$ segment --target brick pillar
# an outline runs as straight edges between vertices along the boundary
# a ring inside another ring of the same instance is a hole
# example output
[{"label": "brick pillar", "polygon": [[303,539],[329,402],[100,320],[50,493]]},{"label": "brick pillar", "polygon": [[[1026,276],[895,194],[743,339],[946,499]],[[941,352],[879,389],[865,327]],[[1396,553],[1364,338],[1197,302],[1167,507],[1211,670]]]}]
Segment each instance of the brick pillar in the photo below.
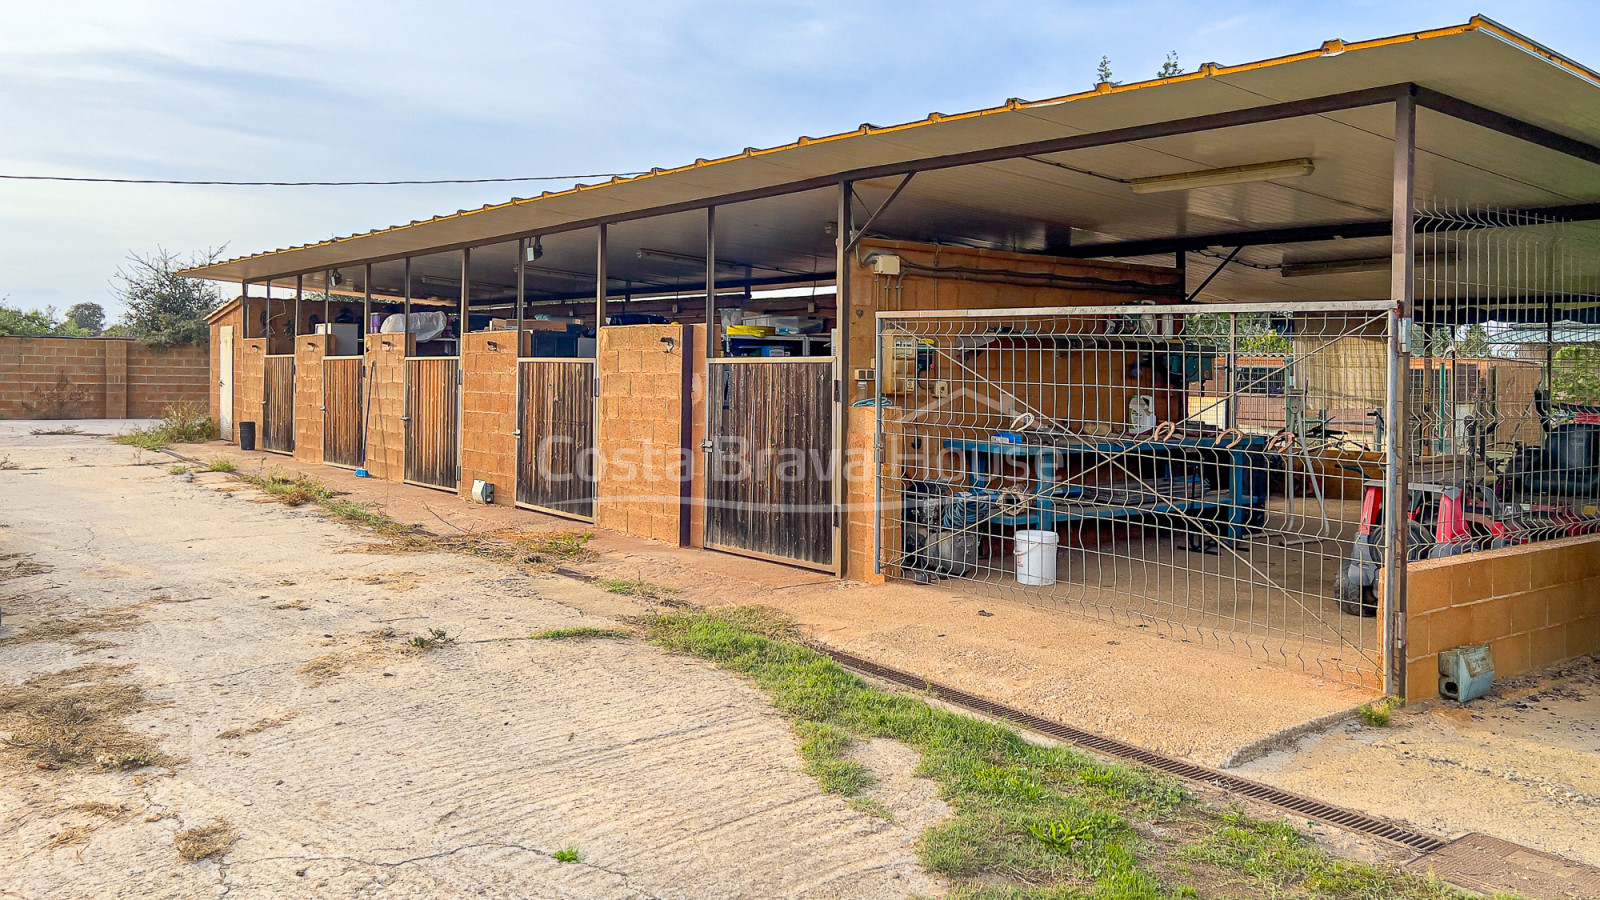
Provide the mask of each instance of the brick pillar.
[{"label": "brick pillar", "polygon": [[128,416],[127,342],[122,340],[110,340],[100,342],[103,348],[105,367],[105,389],[104,418],[121,419]]},{"label": "brick pillar", "polygon": [[495,505],[515,506],[516,493],[517,411],[515,407],[517,368],[516,332],[493,331],[466,334],[462,347],[462,416],[461,423],[462,447],[459,495],[470,500],[473,480],[482,480],[495,485]]},{"label": "brick pillar", "polygon": [[366,467],[373,476],[397,482],[404,481],[404,400],[405,357],[410,353],[410,336],[402,333],[369,334],[366,339],[366,359],[369,373],[367,402]]},{"label": "brick pillar", "polygon": [[298,336],[295,341],[295,389],[294,393],[295,459],[318,465],[323,462],[324,439],[324,413],[323,409],[324,387],[323,359],[332,340],[332,335],[311,335]]},{"label": "brick pillar", "polygon": [[691,407],[683,389],[686,365],[683,325],[609,326],[600,330],[597,352],[597,373],[600,394],[596,438],[598,454],[596,525],[605,528],[676,544],[680,543],[680,461],[684,452],[682,424]]}]

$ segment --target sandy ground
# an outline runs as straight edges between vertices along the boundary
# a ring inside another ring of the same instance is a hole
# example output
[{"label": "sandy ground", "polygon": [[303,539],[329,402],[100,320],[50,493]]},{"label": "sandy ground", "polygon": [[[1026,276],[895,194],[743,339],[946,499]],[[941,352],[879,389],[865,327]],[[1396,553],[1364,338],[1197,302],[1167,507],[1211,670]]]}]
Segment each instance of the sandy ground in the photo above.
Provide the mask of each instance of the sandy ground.
[{"label": "sandy ground", "polygon": [[1398,712],[1389,728],[1342,727],[1310,735],[1288,748],[1241,766],[1241,774],[1343,805],[1382,812],[1445,835],[1476,830],[1600,867],[1600,835],[1593,826],[1600,818],[1600,659],[1590,657],[1498,683],[1486,697],[1465,705],[1438,701]]},{"label": "sandy ground", "polygon": [[[907,776],[915,754],[875,742],[860,752],[884,773],[878,796],[896,815],[894,823],[853,810],[801,772],[791,731],[760,694],[736,677],[634,641],[506,641],[551,627],[612,624],[631,604],[567,577],[525,577],[502,565],[451,554],[391,556],[359,552],[355,534],[318,516],[215,491],[220,475],[187,480],[166,472],[171,460],[85,436],[35,437],[10,421],[0,425],[0,492],[0,554],[37,565],[0,579],[5,638],[42,621],[137,605],[137,619],[124,628],[64,640],[0,643],[0,684],[92,663],[134,664],[128,675],[153,701],[127,721],[181,764],[129,773],[41,768],[0,753],[0,895],[32,898],[102,896],[448,896],[610,898],[794,897],[877,898],[941,892],[914,860],[916,833],[944,813],[929,783]],[[176,833],[222,819],[240,838],[221,860],[180,861]],[[403,638],[441,628],[459,641],[431,651],[407,651]],[[299,671],[310,661],[333,658],[343,671],[327,678]],[[571,844],[583,862],[559,863],[551,854]],[[384,627],[397,631],[390,640],[365,637]]]}]

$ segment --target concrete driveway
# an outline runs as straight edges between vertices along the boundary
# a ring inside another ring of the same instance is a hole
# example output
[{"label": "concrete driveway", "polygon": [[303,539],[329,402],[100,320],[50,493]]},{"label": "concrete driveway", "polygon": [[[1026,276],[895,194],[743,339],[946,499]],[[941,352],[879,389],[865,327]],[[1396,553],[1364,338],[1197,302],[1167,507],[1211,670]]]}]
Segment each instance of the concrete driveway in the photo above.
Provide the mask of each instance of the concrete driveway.
[{"label": "concrete driveway", "polygon": [[[28,681],[65,691],[140,690],[121,724],[129,741],[146,739],[169,763],[113,772],[96,765],[49,767],[15,750],[0,751],[0,895],[24,897],[143,896],[450,896],[616,898],[793,897],[876,898],[940,892],[915,862],[914,843],[926,816],[897,816],[897,824],[856,811],[801,773],[793,733],[756,690],[728,674],[632,640],[516,640],[547,628],[612,625],[631,603],[568,578],[524,576],[505,566],[454,554],[367,554],[356,534],[319,516],[216,491],[217,485],[168,473],[172,459],[81,435],[31,436],[26,422],[0,425],[0,569],[0,682],[21,697]],[[238,835],[229,852],[193,863],[179,857],[178,834],[220,822]],[[419,650],[406,641],[443,630],[455,643]],[[33,640],[39,625],[90,623]],[[86,432],[109,432],[108,423],[76,423]]]}]

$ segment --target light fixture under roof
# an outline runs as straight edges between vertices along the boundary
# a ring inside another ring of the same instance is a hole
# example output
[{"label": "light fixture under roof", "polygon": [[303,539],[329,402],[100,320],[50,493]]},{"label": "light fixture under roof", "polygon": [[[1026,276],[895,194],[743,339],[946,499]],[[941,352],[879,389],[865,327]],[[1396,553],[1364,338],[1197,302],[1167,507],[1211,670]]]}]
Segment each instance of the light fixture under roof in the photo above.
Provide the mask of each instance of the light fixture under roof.
[{"label": "light fixture under roof", "polygon": [[1314,162],[1309,157],[1286,160],[1131,179],[1128,184],[1134,193],[1143,194],[1188,190],[1197,188],[1243,184],[1310,175],[1314,170]]},{"label": "light fixture under roof", "polygon": [[[647,248],[641,248],[636,251],[637,258],[697,266],[703,268],[706,262],[705,257]],[[717,260],[717,269],[733,272],[744,272],[744,266],[722,260]]]},{"label": "light fixture under roof", "polygon": [[1287,278],[1320,275],[1367,273],[1385,271],[1389,270],[1392,260],[1389,256],[1378,257],[1335,259],[1283,264],[1280,270],[1280,276]]}]

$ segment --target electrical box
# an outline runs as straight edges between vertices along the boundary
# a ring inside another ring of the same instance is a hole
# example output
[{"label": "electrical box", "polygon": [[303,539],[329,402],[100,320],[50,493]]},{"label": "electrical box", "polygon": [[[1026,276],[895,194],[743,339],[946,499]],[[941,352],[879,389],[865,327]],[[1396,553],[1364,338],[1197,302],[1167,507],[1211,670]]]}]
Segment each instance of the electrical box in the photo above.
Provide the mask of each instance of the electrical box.
[{"label": "electrical box", "polygon": [[877,275],[899,276],[902,272],[902,259],[898,255],[890,254],[874,254],[869,260],[872,272]]},{"label": "electrical box", "polygon": [[1464,703],[1482,696],[1489,690],[1495,675],[1490,649],[1487,644],[1467,646],[1441,652],[1438,657],[1439,671],[1439,692],[1442,697]]},{"label": "electrical box", "polygon": [[918,371],[918,340],[914,336],[885,334],[883,338],[882,357],[884,367],[882,391],[886,394],[904,394],[913,392]]}]

